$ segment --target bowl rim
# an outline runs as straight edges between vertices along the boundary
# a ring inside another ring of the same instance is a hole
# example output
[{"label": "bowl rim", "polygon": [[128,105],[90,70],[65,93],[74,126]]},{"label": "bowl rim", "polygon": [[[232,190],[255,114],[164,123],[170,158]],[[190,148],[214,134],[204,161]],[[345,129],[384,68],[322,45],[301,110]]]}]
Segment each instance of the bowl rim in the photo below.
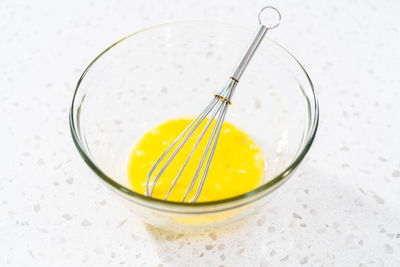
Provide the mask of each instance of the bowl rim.
[{"label": "bowl rim", "polygon": [[[280,44],[268,38],[267,39],[285,51],[290,57],[294,59],[304,73],[310,86],[312,94],[312,101],[314,105],[314,110],[310,109],[314,114],[314,118],[310,123],[309,132],[304,146],[295,157],[295,159],[282,171],[268,182],[248,192],[236,196],[218,200],[203,202],[197,202],[193,203],[172,201],[153,198],[136,192],[120,184],[103,172],[91,159],[82,145],[80,135],[80,121],[74,119],[74,112],[76,104],[76,98],[81,84],[86,75],[94,64],[107,52],[125,40],[143,32],[162,27],[176,24],[193,23],[213,23],[236,27],[248,30],[248,28],[242,26],[224,22],[205,20],[189,20],[185,21],[171,22],[148,27],[130,34],[122,38],[108,47],[93,59],[83,72],[80,77],[76,85],[69,113],[69,125],[73,141],[79,153],[88,166],[95,172],[99,178],[113,189],[128,197],[128,199],[144,206],[159,210],[165,210],[152,205],[166,205],[170,207],[178,208],[191,207],[189,208],[202,207],[214,207],[223,204],[233,203],[247,199],[252,202],[274,191],[284,183],[302,161],[309,150],[315,138],[318,127],[319,119],[319,109],[318,100],[315,92],[315,88],[308,73],[303,66],[295,56]],[[250,197],[257,195],[265,190],[265,194],[260,195],[255,199]],[[240,207],[246,204],[239,203],[234,207]],[[80,114],[80,104],[76,112]],[[150,205],[142,204],[148,202]],[[176,212],[180,214],[185,212]],[[136,198],[140,201],[135,201]]]}]

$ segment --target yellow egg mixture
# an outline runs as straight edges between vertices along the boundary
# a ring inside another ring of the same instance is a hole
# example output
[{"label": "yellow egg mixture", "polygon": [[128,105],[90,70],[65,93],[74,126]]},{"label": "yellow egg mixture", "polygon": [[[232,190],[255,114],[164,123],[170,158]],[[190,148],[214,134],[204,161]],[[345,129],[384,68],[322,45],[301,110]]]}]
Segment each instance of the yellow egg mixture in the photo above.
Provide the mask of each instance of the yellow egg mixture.
[{"label": "yellow egg mixture", "polygon": [[[228,122],[224,122],[217,145],[203,189],[197,202],[212,201],[231,197],[245,193],[259,186],[264,178],[264,170],[265,162],[264,157],[258,145],[244,132]],[[152,129],[141,138],[132,151],[128,165],[128,176],[134,191],[146,195],[146,182],[149,171],[162,154],[192,121],[192,119],[179,118],[170,120]],[[199,137],[206,122],[204,122],[182,148],[159,179],[153,191],[153,197],[163,199],[169,190],[173,181],[179,172]],[[213,122],[195,151],[169,197],[169,201],[182,201],[185,194],[194,176],[212,131]],[[189,201],[195,194],[198,185],[201,179],[206,161],[205,162],[193,189],[185,201]],[[172,149],[153,173],[150,181],[152,182],[167,159],[174,149]]]}]

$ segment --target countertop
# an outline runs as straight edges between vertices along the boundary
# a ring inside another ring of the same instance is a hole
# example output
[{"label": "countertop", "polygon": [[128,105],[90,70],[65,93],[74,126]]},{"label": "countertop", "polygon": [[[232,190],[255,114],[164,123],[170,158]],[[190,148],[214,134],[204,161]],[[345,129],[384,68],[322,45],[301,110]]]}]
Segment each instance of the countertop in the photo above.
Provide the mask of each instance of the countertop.
[{"label": "countertop", "polygon": [[0,266],[338,266],[400,266],[400,48],[400,3],[396,1],[274,1],[284,15],[279,30],[271,31],[270,37],[287,47],[304,65],[313,80],[320,102],[321,117],[317,137],[311,151],[295,174],[281,189],[281,194],[269,202],[261,212],[236,229],[193,236],[166,233],[143,224],[101,184],[79,156],[73,144],[68,127],[68,111],[76,82],[83,70],[98,53],[123,36],[143,28],[170,21],[201,19],[223,21],[254,27],[258,10],[270,1],[201,1],[193,0],[155,1],[22,1],[1,0],[0,5],[0,119],[1,123],[0,140]]}]

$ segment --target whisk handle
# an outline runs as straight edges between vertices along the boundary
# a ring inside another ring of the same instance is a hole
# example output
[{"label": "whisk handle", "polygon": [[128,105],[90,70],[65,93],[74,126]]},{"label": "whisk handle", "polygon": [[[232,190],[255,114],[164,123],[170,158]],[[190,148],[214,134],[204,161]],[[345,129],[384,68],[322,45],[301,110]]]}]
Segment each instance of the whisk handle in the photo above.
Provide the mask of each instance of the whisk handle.
[{"label": "whisk handle", "polygon": [[[265,35],[268,29],[272,29],[277,27],[279,24],[281,19],[281,15],[279,11],[275,8],[271,6],[267,6],[263,8],[262,8],[258,15],[259,25],[259,26],[253,37],[253,38],[250,43],[231,76],[231,78],[236,79],[234,80],[239,81],[243,73],[252,57]],[[267,26],[262,22],[261,17],[262,12],[267,9],[272,10],[276,12],[278,16],[278,22],[271,26]]]},{"label": "whisk handle", "polygon": [[238,81],[242,75],[252,57],[258,46],[261,42],[264,36],[268,29],[265,25],[260,25],[253,38],[251,42],[240,60],[231,76],[231,78],[232,78]]}]

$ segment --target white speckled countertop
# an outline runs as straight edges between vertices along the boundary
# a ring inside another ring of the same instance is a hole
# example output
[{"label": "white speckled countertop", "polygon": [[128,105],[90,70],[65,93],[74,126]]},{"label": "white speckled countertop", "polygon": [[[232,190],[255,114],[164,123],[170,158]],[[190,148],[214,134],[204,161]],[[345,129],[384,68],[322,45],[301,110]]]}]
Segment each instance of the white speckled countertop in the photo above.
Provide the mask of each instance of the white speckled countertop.
[{"label": "white speckled countertop", "polygon": [[0,5],[0,149],[0,266],[360,266],[400,266],[400,48],[400,3],[395,1],[289,1],[276,3],[283,13],[283,22],[279,30],[271,32],[271,37],[290,49],[304,64],[315,84],[320,101],[321,117],[318,135],[309,155],[296,173],[281,189],[281,194],[272,200],[261,213],[236,229],[230,231],[193,236],[164,233],[146,226],[128,212],[94,176],[78,155],[68,129],[68,111],[76,81],[85,67],[99,52],[123,36],[145,27],[170,21],[193,19],[208,19],[231,22],[252,27],[257,10],[268,2],[259,0],[201,1],[194,0],[156,1],[21,1],[1,0]]}]

